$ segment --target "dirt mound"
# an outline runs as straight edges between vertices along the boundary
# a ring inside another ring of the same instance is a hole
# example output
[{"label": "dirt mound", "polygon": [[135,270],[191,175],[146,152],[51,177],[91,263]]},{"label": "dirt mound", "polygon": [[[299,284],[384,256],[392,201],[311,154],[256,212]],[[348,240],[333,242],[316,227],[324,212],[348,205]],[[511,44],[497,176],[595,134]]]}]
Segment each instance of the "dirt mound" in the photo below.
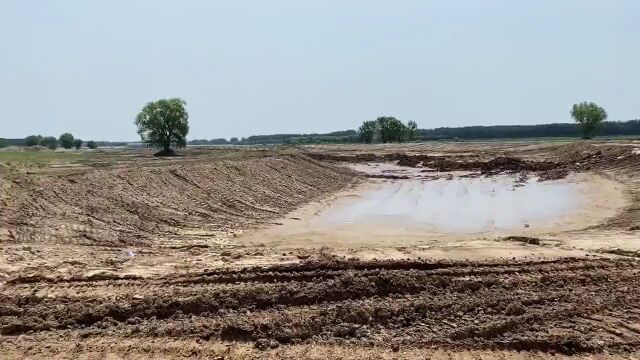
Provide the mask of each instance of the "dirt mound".
[{"label": "dirt mound", "polygon": [[555,168],[557,169],[553,169],[546,171],[544,171],[539,174],[538,179],[540,181],[546,181],[562,179],[568,176],[570,171],[566,168]]},{"label": "dirt mound", "polygon": [[590,141],[576,141],[571,143],[560,145],[554,148],[553,151],[554,155],[558,158],[559,161],[566,163],[571,164],[584,160],[584,159],[602,154],[602,151]]},{"label": "dirt mound", "polygon": [[280,158],[270,158],[221,162],[202,165],[180,165],[94,170],[60,175],[42,174],[20,175],[11,181],[1,201],[3,210],[0,226],[8,234],[4,240],[22,242],[44,242],[112,245],[147,244],[151,240],[184,241],[201,238],[215,238],[231,228],[242,229],[277,217],[314,198],[339,189],[351,181],[354,175],[351,171],[325,164],[300,156],[284,156]]},{"label": "dirt mound", "polygon": [[472,158],[453,156],[410,155],[403,153],[396,153],[380,155],[374,154],[340,155],[336,155],[317,153],[308,153],[309,156],[319,160],[325,160],[343,162],[359,163],[366,162],[397,162],[399,166],[415,167],[420,166],[437,170],[442,172],[449,171],[480,171],[485,174],[508,172],[531,171],[546,171],[562,166],[558,163],[549,161],[530,161],[512,157],[498,157],[488,160],[480,160]]},{"label": "dirt mound", "polygon": [[569,258],[543,261],[439,262],[399,260],[391,261],[369,261],[320,259],[300,264],[246,269],[239,271],[222,270],[154,278],[71,279],[66,281],[38,279],[25,283],[14,281],[5,285],[0,296],[0,344],[19,335],[39,336],[40,345],[60,341],[61,337],[89,340],[109,336],[173,340],[188,339],[252,342],[261,347],[294,344],[354,345],[395,349],[425,348],[435,346],[446,349],[486,349],[525,350],[567,354],[637,350],[640,346],[640,333],[637,329],[640,285],[636,280],[640,265],[637,261],[626,259],[595,259]]},{"label": "dirt mound", "polygon": [[163,149],[153,154],[155,155],[152,156],[177,156],[177,154],[174,149],[168,148],[170,149]]}]

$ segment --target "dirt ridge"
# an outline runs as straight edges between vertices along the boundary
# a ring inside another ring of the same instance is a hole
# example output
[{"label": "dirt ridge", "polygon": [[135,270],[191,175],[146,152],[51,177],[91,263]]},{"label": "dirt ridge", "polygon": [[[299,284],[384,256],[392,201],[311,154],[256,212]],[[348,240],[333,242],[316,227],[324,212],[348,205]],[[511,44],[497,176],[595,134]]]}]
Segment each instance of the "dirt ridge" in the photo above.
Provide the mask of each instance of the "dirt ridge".
[{"label": "dirt ridge", "polygon": [[8,236],[1,240],[22,243],[66,243],[88,245],[144,245],[177,239],[183,245],[195,240],[221,237],[229,234],[227,230],[250,227],[282,215],[303,203],[340,189],[353,180],[354,175],[350,170],[326,164],[298,155],[236,161],[222,161],[211,164],[195,165],[174,165],[162,167],[145,167],[134,169],[104,169],[58,175],[44,174],[25,174],[14,178],[2,202],[3,214],[0,218],[0,228],[8,230]]},{"label": "dirt ridge", "polygon": [[[82,283],[51,283],[46,281],[26,284],[14,283],[5,285],[0,300],[0,335],[7,336],[36,333],[41,336],[78,335],[83,337],[112,336],[216,339],[220,341],[256,342],[261,339],[273,340],[279,344],[313,343],[342,345],[349,344],[412,347],[436,346],[447,348],[523,350],[569,353],[632,350],[640,346],[640,329],[632,331],[640,316],[634,305],[640,300],[640,287],[635,280],[640,273],[640,262],[627,259],[569,258],[552,261],[476,262],[375,261],[337,260],[317,260],[298,264],[194,274],[179,274],[149,281],[127,280],[98,280]],[[600,329],[604,327],[612,330],[604,334]]]}]

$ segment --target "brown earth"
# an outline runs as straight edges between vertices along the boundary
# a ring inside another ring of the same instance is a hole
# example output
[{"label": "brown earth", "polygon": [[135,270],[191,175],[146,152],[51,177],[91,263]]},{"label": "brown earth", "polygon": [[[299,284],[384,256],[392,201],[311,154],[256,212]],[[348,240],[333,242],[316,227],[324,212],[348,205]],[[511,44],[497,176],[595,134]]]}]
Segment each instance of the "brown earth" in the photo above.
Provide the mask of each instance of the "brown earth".
[{"label": "brown earth", "polygon": [[27,277],[13,279],[5,285],[1,296],[0,321],[3,349],[19,346],[27,356],[44,355],[48,352],[35,344],[54,343],[60,348],[89,339],[111,339],[115,343],[140,339],[137,346],[132,344],[124,352],[161,351],[158,345],[143,346],[145,339],[194,340],[198,343],[223,342],[253,342],[258,349],[276,348],[282,345],[356,346],[405,351],[437,347],[452,350],[510,350],[568,354],[601,352],[627,354],[640,346],[640,284],[636,281],[640,273],[640,262],[628,259],[571,258],[543,261],[480,262],[380,261],[366,262],[320,258],[299,264],[172,275],[150,279],[141,277],[52,279]]},{"label": "brown earth", "polygon": [[198,165],[173,165],[158,167],[114,168],[53,174],[47,173],[15,176],[8,183],[6,191],[10,196],[0,201],[5,210],[0,221],[0,226],[9,231],[4,240],[20,243],[35,243],[48,242],[90,245],[129,246],[176,242],[182,244],[219,237],[231,229],[239,229],[256,225],[283,215],[296,207],[321,195],[342,188],[353,179],[354,174],[346,169],[332,166],[298,156],[286,156]]},{"label": "brown earth", "polygon": [[[164,358],[171,357],[260,359],[265,358],[438,358],[560,358],[568,355],[595,358],[636,358],[640,350],[640,265],[637,254],[640,249],[640,157],[630,154],[636,144],[620,142],[538,143],[450,143],[313,146],[297,149],[191,149],[172,159],[154,159],[149,152],[130,150],[89,154],[66,164],[0,167],[0,358]],[[456,247],[419,249],[406,246],[301,249],[243,244],[239,235],[249,230],[296,220],[290,212],[312,201],[321,200],[354,183],[368,180],[334,161],[372,161],[392,160],[404,165],[444,171],[467,170],[490,175],[500,172],[536,172],[544,181],[559,178],[573,172],[591,172],[625,184],[631,205],[602,223],[582,230],[529,239],[518,235]],[[514,255],[505,259],[504,248]]]}]

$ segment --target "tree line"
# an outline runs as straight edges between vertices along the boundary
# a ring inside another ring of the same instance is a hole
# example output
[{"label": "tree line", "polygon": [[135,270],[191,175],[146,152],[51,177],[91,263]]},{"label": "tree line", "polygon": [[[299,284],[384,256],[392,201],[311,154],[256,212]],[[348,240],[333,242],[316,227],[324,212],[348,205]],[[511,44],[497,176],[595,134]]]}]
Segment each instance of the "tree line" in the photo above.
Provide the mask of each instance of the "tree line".
[{"label": "tree line", "polygon": [[[76,138],[69,132],[61,134],[58,138],[52,136],[32,135],[25,137],[22,145],[30,147],[31,146],[42,146],[54,150],[58,148],[59,146],[66,149],[70,149],[72,148],[79,149],[84,145],[84,141],[78,138]],[[86,146],[91,149],[97,148],[97,143],[92,140],[87,142],[86,141]]]},{"label": "tree line", "polygon": [[[236,144],[241,145],[264,144],[293,144],[377,142],[387,143],[394,142],[458,139],[492,139],[542,137],[571,137],[581,133],[583,138],[590,138],[597,132],[601,135],[609,136],[616,135],[640,135],[640,119],[625,121],[613,121],[606,122],[607,114],[603,108],[592,102],[584,102],[573,105],[570,113],[576,123],[564,123],[533,125],[524,125],[472,126],[451,128],[419,129],[415,120],[404,123],[392,116],[383,116],[373,120],[364,121],[357,131],[353,130],[338,131],[324,134],[280,134],[251,136],[239,139],[234,137],[229,140],[222,138],[207,140],[203,139],[187,141],[189,127],[185,101],[179,98],[170,98],[147,103],[136,117],[134,123],[143,142],[149,146],[162,149],[156,155],[174,155],[173,147],[181,148],[187,145],[213,145]],[[29,136],[22,141],[22,145],[31,146],[39,145],[54,149],[60,146],[69,149],[73,147],[79,149],[83,144],[82,139],[75,139],[71,133],[63,133],[59,138],[36,135]],[[90,148],[96,148],[98,143],[89,140],[86,145]],[[0,139],[0,147],[11,143],[5,139]]]}]

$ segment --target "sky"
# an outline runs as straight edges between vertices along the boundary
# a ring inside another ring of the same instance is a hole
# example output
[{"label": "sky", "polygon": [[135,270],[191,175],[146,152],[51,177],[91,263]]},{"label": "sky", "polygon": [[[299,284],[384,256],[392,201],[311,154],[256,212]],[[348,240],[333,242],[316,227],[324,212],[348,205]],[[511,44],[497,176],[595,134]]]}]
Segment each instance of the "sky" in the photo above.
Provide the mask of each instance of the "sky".
[{"label": "sky", "polygon": [[385,115],[418,122],[420,128],[451,126],[570,122],[569,107],[579,101],[594,101],[607,110],[610,120],[640,119],[640,0],[433,1],[423,0],[380,1],[376,0],[243,0],[109,0],[0,0],[0,125],[0,137],[19,138],[35,133],[55,136],[68,131],[84,139],[137,141],[134,119],[146,102],[169,97],[184,98],[190,117],[190,140],[262,134],[327,132],[357,128],[361,122]]}]

